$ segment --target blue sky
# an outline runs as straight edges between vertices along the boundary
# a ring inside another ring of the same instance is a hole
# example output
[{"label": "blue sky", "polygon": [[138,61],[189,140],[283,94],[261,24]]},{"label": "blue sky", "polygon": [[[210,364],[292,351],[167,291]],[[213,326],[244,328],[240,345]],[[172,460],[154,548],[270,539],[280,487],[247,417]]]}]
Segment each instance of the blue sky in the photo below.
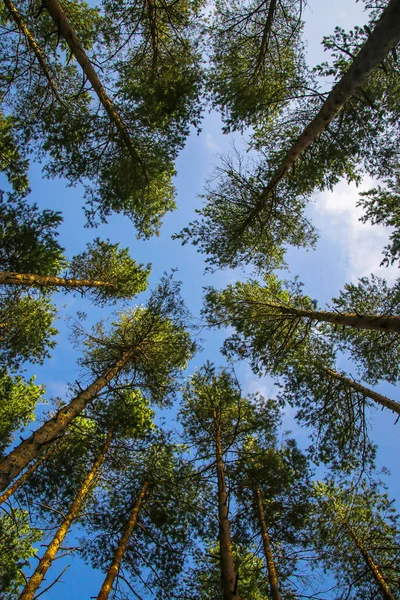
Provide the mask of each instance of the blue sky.
[{"label": "blue sky", "polygon": [[[34,164],[31,169],[31,199],[41,207],[63,211],[64,222],[60,229],[60,241],[69,256],[83,250],[86,243],[95,237],[108,238],[131,250],[131,254],[138,262],[153,263],[150,286],[154,286],[164,272],[176,267],[178,271],[176,277],[183,282],[182,292],[190,311],[198,318],[202,302],[202,288],[210,284],[220,288],[238,278],[241,273],[225,271],[204,275],[204,258],[189,244],[182,248],[179,242],[171,240],[171,235],[181,230],[194,216],[194,210],[202,203],[198,196],[202,192],[205,179],[212,174],[213,165],[218,163],[217,156],[230,150],[233,136],[222,136],[219,115],[213,113],[205,115],[200,136],[192,134],[177,162],[178,175],[176,179],[178,210],[166,217],[159,237],[146,241],[138,241],[131,223],[125,218],[113,215],[107,223],[96,230],[84,229],[83,193],[81,188],[68,188],[62,180],[43,180],[40,167]],[[342,182],[333,191],[316,194],[309,212],[321,235],[315,252],[288,250],[289,276],[299,275],[305,286],[305,292],[318,300],[321,306],[338,293],[345,283],[372,272],[385,276],[392,282],[397,275],[397,268],[383,269],[379,267],[382,250],[388,237],[388,231],[380,227],[363,225],[358,220],[360,214],[355,205],[359,189]],[[68,327],[65,317],[73,315],[78,309],[88,312],[88,322],[94,322],[109,312],[95,308],[82,299],[60,294],[56,297],[60,305],[65,305],[60,311],[60,334],[54,355],[41,369],[36,369],[37,381],[47,386],[48,396],[64,395],[67,382],[73,382],[78,377],[75,363],[76,354],[68,339]],[[304,14],[306,22],[305,35],[308,45],[310,63],[315,64],[327,58],[320,46],[322,37],[331,33],[336,25],[346,28],[363,23],[362,3],[351,0],[336,0],[330,3],[319,0],[310,0]],[[400,492],[400,469],[394,449],[398,446],[399,428],[393,425],[395,419],[388,411],[382,412],[376,411],[373,416],[372,437],[379,446],[378,465],[388,467],[392,474],[388,485],[392,496],[398,497]],[[49,600],[84,599],[97,594],[103,575],[94,572],[79,561],[75,561],[62,579],[67,583],[58,584],[42,597]],[[193,359],[189,370],[200,366],[208,359],[223,365],[223,357],[218,353],[223,340],[223,333],[202,331],[204,351]],[[256,378],[245,363],[236,368],[245,393],[258,391],[271,396],[274,391],[271,380]],[[300,445],[306,444],[306,433],[298,428],[291,413],[287,411],[284,424],[298,439]],[[56,562],[47,577],[47,583],[55,578],[69,561],[62,560]],[[392,398],[400,400],[397,390],[393,386],[383,385],[378,388]],[[361,188],[368,188],[370,182],[365,182]]]}]

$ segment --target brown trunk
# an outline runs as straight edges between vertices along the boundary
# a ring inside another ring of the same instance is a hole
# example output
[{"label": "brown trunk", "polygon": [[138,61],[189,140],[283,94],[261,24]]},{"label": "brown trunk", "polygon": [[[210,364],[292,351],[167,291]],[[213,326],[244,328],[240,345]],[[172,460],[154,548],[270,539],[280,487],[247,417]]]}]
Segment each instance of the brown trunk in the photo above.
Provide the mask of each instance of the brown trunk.
[{"label": "brown trunk", "polygon": [[390,0],[371,34],[355,58],[347,71],[331,91],[318,113],[297,139],[289,150],[286,156],[272,177],[268,185],[263,191],[259,201],[251,216],[251,220],[262,211],[269,196],[281,180],[290,170],[296,161],[307,149],[313,141],[319,137],[329,124],[337,115],[345,104],[365,82],[373,71],[384,59],[387,53],[400,42],[400,0]]},{"label": "brown trunk", "polygon": [[394,412],[400,415],[400,403],[392,400],[356,382],[351,379],[344,376],[324,366],[323,369],[328,375],[334,379],[343,383],[349,387],[362,394],[362,395],[371,399],[382,406],[388,408]]},{"label": "brown trunk", "polygon": [[264,28],[263,33],[259,55],[257,60],[257,64],[256,71],[259,70],[266,57],[268,50],[268,45],[272,26],[276,8],[277,4],[277,0],[271,0],[269,6],[268,14]]},{"label": "brown trunk", "polygon": [[147,0],[147,4],[148,14],[150,26],[151,39],[152,57],[152,69],[154,73],[157,67],[158,57],[158,35],[156,15],[156,8],[154,0]]},{"label": "brown trunk", "polygon": [[13,19],[17,25],[20,31],[24,36],[28,45],[32,50],[35,55],[55,97],[60,104],[64,104],[53,81],[44,56],[41,50],[30,31],[25,24],[21,15],[14,4],[9,0],[4,0],[4,3],[9,11]]},{"label": "brown trunk", "polygon": [[221,576],[224,600],[238,600],[237,589],[237,577],[235,572],[230,529],[230,521],[228,515],[228,498],[226,488],[222,449],[221,442],[221,434],[218,430],[216,440],[216,460],[218,487],[218,510],[219,532],[220,557],[221,561]]},{"label": "brown trunk", "polygon": [[138,162],[138,156],[134,148],[131,140],[124,124],[107,94],[98,77],[81,43],[61,6],[57,0],[43,0],[43,4],[57,26],[60,33],[65,40],[76,59],[81,66],[86,76],[91,84],[101,103],[111,120],[115,125],[121,137],[134,160]]},{"label": "brown trunk", "polygon": [[0,495],[0,505],[10,498],[19,488],[22,485],[31,478],[36,471],[47,458],[53,453],[53,449],[51,448],[47,451],[33,464],[31,466],[20,478],[15,481],[13,485]]},{"label": "brown trunk", "polygon": [[358,538],[357,534],[353,528],[348,522],[347,520],[343,519],[343,522],[350,536],[360,551],[368,568],[381,591],[382,595],[385,600],[396,600],[387,583],[382,573],[366,549],[362,541]]},{"label": "brown trunk", "polygon": [[84,287],[94,288],[105,287],[113,287],[113,285],[102,281],[91,279],[71,279],[52,276],[48,276],[33,274],[24,274],[13,272],[0,272],[0,285],[19,285],[24,286],[47,287],[83,288]]},{"label": "brown trunk", "polygon": [[97,395],[115,376],[124,366],[131,357],[132,359],[133,352],[131,351],[123,354],[118,362],[95,380],[91,385],[76,396],[69,404],[58,411],[54,417],[46,422],[28,438],[6,456],[0,464],[0,491],[4,490],[17,475],[33,460],[37,457],[43,446],[52,443],[57,438],[84,409],[87,405],[95,399]]},{"label": "brown trunk", "polygon": [[80,512],[94,479],[97,475],[106,455],[113,437],[113,432],[109,431],[103,448],[81,486],[67,514],[52,540],[34,572],[20,595],[19,600],[32,600],[35,594],[42,582],[45,575],[52,563],[73,521],[78,517]]},{"label": "brown trunk", "polygon": [[112,589],[113,583],[118,574],[123,557],[137,521],[138,514],[145,496],[151,483],[145,480],[138,497],[135,503],[117,548],[105,579],[98,595],[97,600],[107,600]]},{"label": "brown trunk", "polygon": [[271,595],[272,600],[282,600],[282,598],[279,589],[279,583],[272,552],[264,513],[262,493],[258,487],[255,492],[257,504],[257,509],[259,522],[262,535],[263,544],[267,567],[268,577]]}]

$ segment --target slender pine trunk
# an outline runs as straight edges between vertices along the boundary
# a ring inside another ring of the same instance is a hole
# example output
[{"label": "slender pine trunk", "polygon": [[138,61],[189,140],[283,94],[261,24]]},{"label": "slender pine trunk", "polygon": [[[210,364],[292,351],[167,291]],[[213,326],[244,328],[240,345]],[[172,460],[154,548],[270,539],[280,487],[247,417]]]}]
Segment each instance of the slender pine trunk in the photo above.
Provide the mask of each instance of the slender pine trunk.
[{"label": "slender pine trunk", "polygon": [[51,565],[72,523],[80,514],[82,507],[91,488],[94,480],[98,473],[107,453],[113,437],[113,432],[111,429],[107,435],[104,446],[82,484],[67,514],[52,540],[34,572],[27,583],[18,600],[32,600],[42,582],[44,577]]},{"label": "slender pine trunk", "polygon": [[43,447],[55,441],[65,430],[76,417],[83,411],[85,407],[95,399],[97,395],[118,373],[124,366],[132,356],[133,350],[122,354],[120,358],[113,367],[109,368],[105,373],[96,378],[94,382],[76,396],[69,404],[58,411],[55,416],[46,422],[35,432],[7,455],[0,463],[0,491],[3,491],[11,482],[30,462],[36,458]]},{"label": "slender pine trunk", "polygon": [[138,156],[133,146],[132,141],[121,118],[101,83],[93,66],[81,43],[69,21],[63,9],[57,0],[43,0],[43,4],[57,26],[60,33],[65,40],[92,86],[107,114],[116,127],[121,137],[135,162],[138,162]]},{"label": "slender pine trunk", "polygon": [[221,434],[218,430],[216,438],[216,462],[218,486],[218,510],[219,532],[219,538],[221,565],[221,576],[224,600],[238,600],[237,589],[237,577],[235,572],[230,529],[230,522],[228,514],[228,498],[226,488],[221,439]]},{"label": "slender pine trunk", "polygon": [[262,39],[261,44],[259,55],[257,60],[257,64],[256,71],[260,69],[262,64],[265,60],[268,50],[268,46],[273,22],[277,4],[277,0],[271,0],[269,6],[267,17],[263,31]]},{"label": "slender pine trunk", "polygon": [[55,97],[60,104],[64,105],[59,93],[50,73],[48,66],[47,66],[45,57],[42,52],[34,37],[26,25],[21,15],[16,7],[11,0],[4,0],[4,3],[13,19],[17,25],[19,30],[25,38],[28,45],[34,53],[43,73],[46,78]]},{"label": "slender pine trunk", "polygon": [[371,399],[375,402],[382,406],[391,410],[399,415],[400,415],[400,403],[394,401],[379,393],[356,382],[349,378],[342,375],[335,371],[326,367],[323,367],[323,371],[325,371],[328,376],[334,379],[343,383],[347,386],[351,388],[362,395]]},{"label": "slender pine trunk", "polygon": [[258,487],[255,491],[255,497],[257,505],[257,512],[261,531],[265,557],[266,561],[268,577],[271,595],[272,600],[282,600],[282,598],[279,589],[279,583],[271,548],[270,541],[265,519],[263,503],[263,496],[261,491]]},{"label": "slender pine trunk", "polygon": [[0,505],[10,498],[23,484],[31,478],[38,468],[42,465],[44,461],[48,459],[53,452],[53,448],[49,448],[37,461],[32,464],[29,469],[27,469],[23,475],[14,482],[4,493],[0,495]]},{"label": "slender pine trunk", "polygon": [[348,533],[360,551],[366,564],[374,579],[382,593],[383,600],[396,600],[380,569],[366,549],[362,541],[358,536],[356,532],[346,519],[342,519]]},{"label": "slender pine trunk", "polygon": [[318,113],[296,140],[275,172],[270,181],[263,191],[257,206],[252,214],[252,218],[262,212],[268,198],[282,179],[290,170],[296,161],[321,134],[337,115],[346,103],[364,83],[376,67],[382,62],[389,51],[400,42],[400,0],[390,0],[374,29],[346,72],[331,91]]},{"label": "slender pine trunk", "polygon": [[118,574],[122,560],[135,526],[136,526],[138,514],[142,504],[143,500],[147,493],[151,482],[145,481],[143,485],[126,524],[121,538],[100,591],[97,597],[97,600],[107,600],[112,589],[113,583]]},{"label": "slender pine trunk", "polygon": [[47,276],[36,274],[24,274],[13,272],[0,272],[0,285],[15,285],[41,287],[53,287],[76,288],[82,288],[87,287],[91,288],[108,287],[113,287],[113,285],[103,281],[92,279],[76,279],[64,278],[53,276]]},{"label": "slender pine trunk", "polygon": [[152,70],[154,75],[156,71],[158,62],[158,34],[157,23],[156,6],[153,0],[147,0],[147,6],[148,16],[150,24],[151,39],[152,57]]}]

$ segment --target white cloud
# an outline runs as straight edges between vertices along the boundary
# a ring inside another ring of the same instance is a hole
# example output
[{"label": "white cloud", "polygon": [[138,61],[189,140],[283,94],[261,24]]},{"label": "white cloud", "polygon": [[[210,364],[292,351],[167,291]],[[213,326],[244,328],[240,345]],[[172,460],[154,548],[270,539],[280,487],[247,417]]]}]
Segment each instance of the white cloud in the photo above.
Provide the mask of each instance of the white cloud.
[{"label": "white cloud", "polygon": [[357,188],[355,184],[349,184],[343,181],[336,186],[333,192],[327,191],[317,195],[315,204],[312,209],[314,222],[323,237],[337,244],[340,257],[346,273],[346,278],[351,281],[355,281],[360,277],[373,273],[384,277],[392,283],[398,275],[397,267],[380,267],[383,248],[388,244],[390,229],[381,225],[364,224],[359,220],[363,213],[362,208],[356,206],[360,191],[368,190],[376,184],[372,179],[366,178],[363,183]]}]

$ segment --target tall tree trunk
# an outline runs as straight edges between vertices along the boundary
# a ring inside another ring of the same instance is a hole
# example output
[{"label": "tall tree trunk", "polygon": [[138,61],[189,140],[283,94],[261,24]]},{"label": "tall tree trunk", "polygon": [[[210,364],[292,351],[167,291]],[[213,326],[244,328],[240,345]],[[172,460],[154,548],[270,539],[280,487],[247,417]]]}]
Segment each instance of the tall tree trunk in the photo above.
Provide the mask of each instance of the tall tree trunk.
[{"label": "tall tree trunk", "polygon": [[4,490],[10,483],[29,463],[37,457],[43,446],[54,442],[65,430],[70,424],[111,380],[115,377],[133,355],[133,350],[122,354],[120,360],[103,374],[96,378],[94,382],[76,396],[69,404],[58,411],[55,416],[47,421],[35,432],[7,455],[0,463],[0,491]]},{"label": "tall tree trunk", "polygon": [[356,531],[354,529],[346,519],[342,519],[347,531],[361,553],[368,568],[382,593],[384,600],[396,600],[378,566],[368,552],[362,541],[357,535]]},{"label": "tall tree trunk", "polygon": [[146,495],[151,482],[145,481],[143,485],[126,524],[121,538],[102,586],[98,595],[97,600],[107,600],[112,589],[113,583],[118,574],[122,560],[137,521],[138,514],[142,504],[143,500]]},{"label": "tall tree trunk", "polygon": [[228,498],[226,488],[221,439],[221,434],[218,430],[216,438],[216,460],[218,487],[218,510],[219,532],[219,538],[221,565],[221,575],[223,591],[223,600],[238,600],[237,589],[237,577],[235,572],[230,529],[230,521],[228,515]]},{"label": "tall tree trunk", "polygon": [[256,71],[260,69],[267,55],[268,49],[268,45],[275,13],[277,4],[277,0],[270,0],[268,12],[267,17],[263,31],[260,50],[259,55],[257,60]]},{"label": "tall tree trunk", "polygon": [[92,86],[106,112],[116,127],[121,137],[135,162],[138,162],[139,158],[137,153],[133,146],[132,141],[121,118],[107,94],[98,77],[96,72],[79,39],[76,34],[58,0],[43,0],[43,4],[58,28],[60,33],[65,40],[76,59],[81,66],[85,74]]},{"label": "tall tree trunk", "polygon": [[276,170],[269,183],[263,191],[251,216],[251,220],[262,211],[269,196],[281,180],[290,170],[296,161],[307,149],[314,140],[318,138],[340,111],[344,105],[366,81],[372,72],[384,59],[387,53],[400,42],[400,0],[390,0],[371,34],[353,61],[349,68],[329,94],[318,113],[300,135],[289,150],[280,165]]},{"label": "tall tree trunk", "polygon": [[13,272],[0,272],[0,285],[19,285],[24,286],[47,287],[83,288],[86,287],[93,288],[106,287],[114,287],[113,284],[98,280],[92,279],[73,279],[51,276],[47,276],[35,274],[24,274]]},{"label": "tall tree trunk", "polygon": [[258,516],[262,536],[264,551],[267,567],[271,596],[272,600],[282,600],[282,598],[279,589],[279,584],[270,543],[270,541],[265,519],[263,503],[263,496],[261,491],[258,487],[255,492]]},{"label": "tall tree trunk", "polygon": [[371,399],[380,405],[391,410],[399,415],[400,415],[400,403],[392,400],[375,391],[368,388],[337,372],[332,370],[327,367],[323,367],[323,371],[325,371],[328,376],[339,381],[343,383],[347,386],[358,392],[364,396]]},{"label": "tall tree trunk", "polygon": [[53,448],[51,447],[35,462],[25,472],[22,476],[13,483],[4,493],[0,495],[0,505],[10,498],[25,482],[29,480],[44,461],[48,459],[53,452]]},{"label": "tall tree trunk", "polygon": [[44,56],[39,46],[35,40],[32,34],[26,25],[21,15],[16,7],[11,0],[4,0],[4,3],[9,11],[18,28],[25,38],[28,45],[32,50],[35,55],[44,75],[46,78],[55,97],[60,104],[64,105],[51,75]]},{"label": "tall tree trunk", "polygon": [[93,481],[97,475],[107,453],[113,437],[113,433],[111,429],[107,435],[105,443],[101,451],[88,474],[82,484],[67,514],[52,540],[34,572],[20,595],[19,600],[32,600],[35,594],[42,582],[44,577],[51,565],[72,523],[78,516],[92,485]]},{"label": "tall tree trunk", "polygon": [[150,26],[151,39],[152,59],[152,64],[153,76],[157,68],[158,58],[158,34],[157,23],[156,6],[154,0],[147,0],[147,7],[148,15]]},{"label": "tall tree trunk", "polygon": [[276,310],[278,313],[285,314],[295,317],[306,318],[316,321],[329,323],[362,329],[383,332],[400,332],[400,316],[370,315],[362,315],[354,313],[343,313],[343,314],[327,311],[307,310],[279,304],[264,302],[252,302],[247,300],[238,303],[251,306],[253,304],[267,307]]}]

